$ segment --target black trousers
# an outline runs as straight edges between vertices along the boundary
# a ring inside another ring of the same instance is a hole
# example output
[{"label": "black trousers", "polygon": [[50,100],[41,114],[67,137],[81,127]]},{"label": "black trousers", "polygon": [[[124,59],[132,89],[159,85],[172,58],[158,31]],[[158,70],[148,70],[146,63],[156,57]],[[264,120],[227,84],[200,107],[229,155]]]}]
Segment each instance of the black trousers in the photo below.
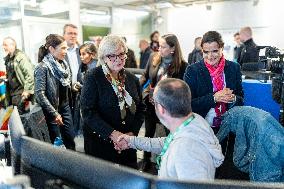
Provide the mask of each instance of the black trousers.
[{"label": "black trousers", "polygon": [[63,121],[63,125],[60,126],[55,123],[54,120],[48,119],[46,115],[45,117],[47,118],[47,122],[50,138],[51,142],[54,143],[55,138],[58,137],[62,137],[63,142],[66,148],[68,149],[75,150],[75,146],[74,137],[75,135],[73,125],[72,115],[70,107],[68,104],[64,105],[65,106],[60,107],[58,111],[59,113],[62,117]]},{"label": "black trousers", "polygon": [[132,149],[123,150],[120,154],[114,148],[114,146],[112,142],[108,139],[105,140],[97,135],[97,133],[93,133],[86,125],[83,126],[84,142],[84,149],[86,154],[89,155],[108,161],[122,165],[124,165],[132,168],[137,169],[137,159],[136,150]]}]

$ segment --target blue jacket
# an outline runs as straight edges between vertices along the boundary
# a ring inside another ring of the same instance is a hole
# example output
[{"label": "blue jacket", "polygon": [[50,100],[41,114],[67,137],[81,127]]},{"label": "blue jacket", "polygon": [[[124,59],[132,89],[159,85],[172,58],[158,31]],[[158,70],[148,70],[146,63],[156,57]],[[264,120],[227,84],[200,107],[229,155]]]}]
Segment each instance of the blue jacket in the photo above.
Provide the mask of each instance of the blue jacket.
[{"label": "blue jacket", "polygon": [[[189,86],[191,90],[192,100],[192,111],[204,117],[205,117],[210,109],[215,107],[215,104],[213,94],[213,87],[210,75],[208,70],[203,60],[187,67],[184,76],[184,80]],[[244,104],[243,99],[244,95],[242,86],[242,82],[240,68],[239,64],[226,60],[224,70],[225,77],[226,87],[231,89],[236,96],[236,101],[235,106],[240,106]],[[230,108],[232,107],[227,107]]]},{"label": "blue jacket", "polygon": [[248,172],[250,176],[250,180],[254,181],[277,182],[284,182],[284,176],[283,172],[284,168],[284,128],[267,112],[253,107],[245,106],[240,107],[235,107],[226,112],[223,116],[222,124],[218,133],[217,132],[217,137],[221,142],[231,131],[236,135],[233,160],[236,167],[238,167],[241,171]]}]

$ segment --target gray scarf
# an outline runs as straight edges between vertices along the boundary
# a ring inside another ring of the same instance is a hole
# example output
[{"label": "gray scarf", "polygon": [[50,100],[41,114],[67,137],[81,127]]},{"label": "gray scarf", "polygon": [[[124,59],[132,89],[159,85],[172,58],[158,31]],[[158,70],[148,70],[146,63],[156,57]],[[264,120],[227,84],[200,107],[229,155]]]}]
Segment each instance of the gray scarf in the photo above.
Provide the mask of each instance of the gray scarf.
[{"label": "gray scarf", "polygon": [[159,82],[163,77],[168,78],[168,69],[170,66],[173,60],[173,59],[172,55],[168,55],[170,56],[164,57],[162,58],[161,63],[159,67],[159,69],[157,75],[157,82]]},{"label": "gray scarf", "polygon": [[71,73],[68,65],[65,60],[62,61],[64,65],[65,68],[62,67],[59,62],[55,60],[53,56],[49,53],[44,57],[43,61],[47,66],[50,70],[53,76],[60,81],[63,86],[70,86],[71,82]]}]

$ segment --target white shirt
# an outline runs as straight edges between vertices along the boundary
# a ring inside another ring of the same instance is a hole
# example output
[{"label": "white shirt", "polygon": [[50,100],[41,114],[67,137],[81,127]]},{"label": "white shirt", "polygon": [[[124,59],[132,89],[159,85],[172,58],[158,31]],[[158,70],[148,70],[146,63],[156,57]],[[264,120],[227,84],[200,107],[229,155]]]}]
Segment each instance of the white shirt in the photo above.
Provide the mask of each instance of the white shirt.
[{"label": "white shirt", "polygon": [[75,83],[77,80],[77,76],[79,68],[79,64],[77,56],[78,56],[76,51],[77,51],[78,46],[77,45],[72,48],[73,47],[71,47],[67,49],[67,54],[70,66],[70,67],[72,74],[72,83]]}]

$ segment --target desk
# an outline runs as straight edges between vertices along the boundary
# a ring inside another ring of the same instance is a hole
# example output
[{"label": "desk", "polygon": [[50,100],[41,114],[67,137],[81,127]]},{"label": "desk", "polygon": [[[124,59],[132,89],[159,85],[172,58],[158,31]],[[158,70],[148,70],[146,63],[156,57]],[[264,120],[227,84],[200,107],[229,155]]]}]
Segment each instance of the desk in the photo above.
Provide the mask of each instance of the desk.
[{"label": "desk", "polygon": [[278,120],[279,120],[279,117],[280,105],[275,102],[272,98],[272,96],[271,81],[267,81],[267,83],[263,83],[257,80],[245,79],[242,83],[244,92],[244,96],[245,102],[243,103],[247,106],[250,106],[258,108],[268,112],[272,114],[272,116]]}]

